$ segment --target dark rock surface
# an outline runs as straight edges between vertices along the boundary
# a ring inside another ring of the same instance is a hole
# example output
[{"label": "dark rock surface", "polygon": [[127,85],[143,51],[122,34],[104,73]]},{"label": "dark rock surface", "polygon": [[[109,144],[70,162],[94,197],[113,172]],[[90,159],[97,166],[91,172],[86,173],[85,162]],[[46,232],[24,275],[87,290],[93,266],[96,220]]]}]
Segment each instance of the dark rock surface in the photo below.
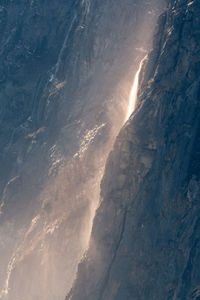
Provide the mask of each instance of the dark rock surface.
[{"label": "dark rock surface", "polygon": [[108,160],[101,187],[101,202],[95,217],[89,249],[79,266],[77,277],[73,288],[66,299],[71,300],[155,300],[195,300],[200,299],[200,172],[199,164],[200,160],[200,5],[198,0],[168,1],[168,9],[160,16],[154,40],[153,49],[142,72],[143,76],[137,109],[120,133]]},{"label": "dark rock surface", "polygon": [[162,1],[158,0],[149,1],[145,0],[61,0],[55,1],[39,0],[1,0],[0,6],[0,160],[0,298],[8,300],[54,300],[64,298],[71,285],[78,263],[86,246],[91,226],[91,220],[99,194],[99,183],[106,158],[115,137],[123,123],[128,96],[132,81],[139,62],[151,45],[151,35],[158,15],[163,6]]}]

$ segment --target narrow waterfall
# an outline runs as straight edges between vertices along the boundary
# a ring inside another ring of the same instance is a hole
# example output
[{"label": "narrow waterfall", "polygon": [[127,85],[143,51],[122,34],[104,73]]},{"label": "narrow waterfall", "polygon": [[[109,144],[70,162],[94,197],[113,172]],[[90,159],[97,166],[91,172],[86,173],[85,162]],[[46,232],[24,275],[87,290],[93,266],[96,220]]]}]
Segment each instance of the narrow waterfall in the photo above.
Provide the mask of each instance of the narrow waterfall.
[{"label": "narrow waterfall", "polygon": [[143,63],[146,58],[146,55],[141,61],[139,65],[139,67],[136,73],[133,83],[132,88],[130,94],[129,100],[129,104],[127,114],[125,119],[125,123],[127,121],[133,112],[135,108],[137,100],[138,89],[139,83],[139,77],[143,64]]},{"label": "narrow waterfall", "polygon": [[151,38],[156,19],[160,12],[157,8],[157,3],[165,0],[123,0],[109,1],[73,0],[56,2],[32,1],[29,8],[25,0],[21,0],[19,5],[5,1],[0,10],[2,21],[2,62],[0,69],[0,77],[2,105],[0,111],[1,132],[0,137],[0,161],[1,165],[0,186],[0,300],[62,300],[71,288],[76,277],[77,268],[89,246],[91,232],[93,227],[93,220],[100,202],[101,183],[108,156],[121,129],[132,113],[136,104],[142,60],[136,73],[132,87],[133,76],[138,66],[138,59],[144,56],[144,50],[149,51],[151,47]]},{"label": "narrow waterfall", "polygon": [[[72,285],[76,272],[76,267],[88,245],[90,237],[94,215],[98,202],[100,191],[100,185],[107,157],[112,148],[115,139],[120,129],[123,125],[123,116],[121,121],[117,117],[117,121],[112,120],[113,124],[113,129],[107,142],[98,149],[93,147],[93,141],[97,140],[105,126],[104,123],[85,132],[80,141],[80,148],[61,169],[55,178],[48,183],[40,197],[42,205],[41,211],[32,219],[24,238],[18,247],[14,252],[8,264],[6,279],[2,290],[0,293],[0,299],[6,299],[11,300],[13,295],[13,289],[12,276],[15,282],[19,266],[25,273],[26,269],[24,261],[27,260],[31,270],[30,276],[34,285],[30,287],[31,295],[39,296],[38,292],[39,290],[44,300],[52,300],[52,295],[47,294],[48,286],[53,284],[47,274],[55,273],[60,286],[56,290],[56,297],[61,297]],[[140,61],[139,67],[136,73],[128,101],[124,99],[124,103],[128,103],[127,107],[126,122],[135,109],[139,84],[139,76],[145,58]],[[59,248],[54,242],[53,238],[66,236],[63,240],[62,248],[69,254],[61,270],[57,270],[57,265],[61,265],[62,256],[58,258]],[[33,256],[40,271],[43,281],[37,279],[33,273],[32,259],[26,258]],[[76,224],[76,236],[70,219],[75,218],[77,214],[80,214],[82,220]],[[86,205],[87,211],[83,214],[80,209]],[[48,207],[52,207],[52,211],[46,215],[46,211]],[[23,297],[29,292],[25,287]],[[72,242],[67,246],[67,237]],[[53,257],[53,263],[49,264],[50,257]],[[76,251],[72,250],[75,246]],[[34,289],[37,285],[37,290]]]}]

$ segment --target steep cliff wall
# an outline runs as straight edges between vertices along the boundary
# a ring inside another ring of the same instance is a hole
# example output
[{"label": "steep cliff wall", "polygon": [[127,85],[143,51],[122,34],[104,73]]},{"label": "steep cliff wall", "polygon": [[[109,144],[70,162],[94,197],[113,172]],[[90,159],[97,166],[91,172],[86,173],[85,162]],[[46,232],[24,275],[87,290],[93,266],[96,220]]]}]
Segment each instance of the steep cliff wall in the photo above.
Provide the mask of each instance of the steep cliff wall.
[{"label": "steep cliff wall", "polygon": [[101,187],[101,202],[95,217],[89,249],[79,267],[77,278],[73,288],[66,299],[75,300],[132,300],[161,299],[172,300],[200,299],[200,205],[199,201],[200,191],[200,101],[200,6],[198,0],[178,0],[169,2],[167,11],[160,16],[154,40],[153,49],[141,74],[142,81],[137,109],[118,136],[114,148],[109,157]]},{"label": "steep cliff wall", "polygon": [[128,97],[134,74],[139,62],[151,45],[151,36],[155,21],[162,7],[162,1],[158,0],[95,0],[23,1],[2,0],[0,4],[0,134],[0,266],[0,298],[8,300],[33,300],[37,299],[52,300],[64,298],[73,280],[78,263],[86,247],[90,233],[93,214],[98,201],[100,182],[106,158],[115,137],[123,123]]}]

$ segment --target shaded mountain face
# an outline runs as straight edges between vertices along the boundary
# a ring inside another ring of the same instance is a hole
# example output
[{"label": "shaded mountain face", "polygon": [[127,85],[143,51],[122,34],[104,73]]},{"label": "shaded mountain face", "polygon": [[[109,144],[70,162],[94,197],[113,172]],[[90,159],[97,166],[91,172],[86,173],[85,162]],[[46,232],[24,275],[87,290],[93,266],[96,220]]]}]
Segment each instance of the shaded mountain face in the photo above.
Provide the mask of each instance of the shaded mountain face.
[{"label": "shaded mountain face", "polygon": [[200,171],[199,167],[200,157],[200,67],[200,6],[198,0],[189,1],[178,0],[168,2],[168,8],[159,19],[153,43],[153,48],[140,75],[141,85],[137,107],[135,112],[123,128],[118,136],[113,149],[108,159],[101,187],[101,204],[96,213],[88,252],[79,266],[77,277],[73,288],[66,299],[75,300],[108,300],[137,299],[196,300],[200,298],[200,194]]},{"label": "shaded mountain face", "polygon": [[46,1],[2,0],[0,6],[0,162],[0,299],[11,300],[49,300],[64,299],[73,282],[78,263],[88,245],[94,213],[98,203],[100,191],[100,184],[107,156],[111,149],[116,136],[123,125],[127,110],[129,94],[134,76],[140,61],[151,48],[151,39],[156,20],[164,5],[161,0],[110,0]]}]

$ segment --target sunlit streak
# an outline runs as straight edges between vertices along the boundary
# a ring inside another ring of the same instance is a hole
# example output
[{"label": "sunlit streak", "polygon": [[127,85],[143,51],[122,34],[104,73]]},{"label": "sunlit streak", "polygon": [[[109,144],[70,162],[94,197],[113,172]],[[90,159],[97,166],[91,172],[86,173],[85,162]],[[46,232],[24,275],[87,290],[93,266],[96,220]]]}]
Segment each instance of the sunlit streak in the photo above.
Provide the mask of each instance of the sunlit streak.
[{"label": "sunlit streak", "polygon": [[135,108],[136,104],[138,91],[139,79],[140,72],[142,68],[143,63],[146,58],[146,55],[141,61],[138,69],[135,76],[133,84],[130,95],[129,100],[129,105],[127,114],[125,119],[125,123],[127,121],[133,112]]}]

